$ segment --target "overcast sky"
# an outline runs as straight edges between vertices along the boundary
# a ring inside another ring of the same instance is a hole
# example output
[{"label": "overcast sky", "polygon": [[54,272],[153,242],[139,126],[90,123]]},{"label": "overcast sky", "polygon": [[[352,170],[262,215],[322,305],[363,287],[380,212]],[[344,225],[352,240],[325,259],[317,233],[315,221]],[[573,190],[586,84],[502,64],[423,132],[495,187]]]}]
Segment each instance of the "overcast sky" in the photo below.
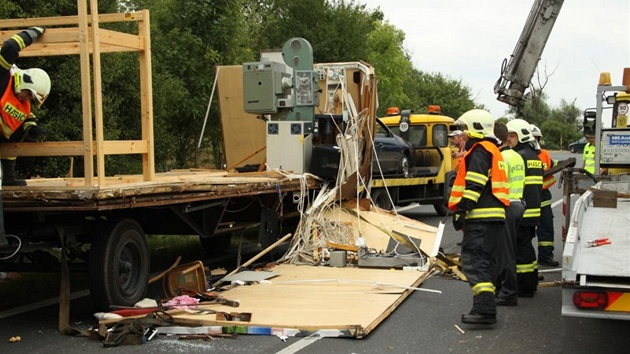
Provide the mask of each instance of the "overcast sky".
[{"label": "overcast sky", "polygon": [[[486,105],[497,118],[505,115],[508,105],[497,100],[492,88],[499,77],[502,61],[511,55],[535,0],[409,0],[355,0],[356,3],[366,4],[369,9],[381,8],[387,22],[406,32],[405,48],[411,54],[414,67],[424,72],[441,73],[453,79],[458,79],[471,88],[476,102]],[[571,103],[575,98],[577,107],[583,109],[595,106],[595,92],[601,70],[611,72],[613,85],[621,85],[623,67],[630,67],[630,0],[566,0],[563,5],[541,58],[541,64],[546,64],[548,71],[555,71],[545,89],[552,107],[558,107],[562,98]]]}]

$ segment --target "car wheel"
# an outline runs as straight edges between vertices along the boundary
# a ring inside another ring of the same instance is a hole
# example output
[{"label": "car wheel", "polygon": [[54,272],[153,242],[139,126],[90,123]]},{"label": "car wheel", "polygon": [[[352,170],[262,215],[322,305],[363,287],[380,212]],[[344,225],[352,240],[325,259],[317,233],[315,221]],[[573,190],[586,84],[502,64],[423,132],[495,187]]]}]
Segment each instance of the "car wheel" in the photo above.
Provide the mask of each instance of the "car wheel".
[{"label": "car wheel", "polygon": [[382,209],[390,211],[394,208],[385,188],[376,188],[372,190],[371,194],[371,198],[373,202],[373,204]]},{"label": "car wheel", "polygon": [[410,168],[409,163],[409,159],[407,155],[403,155],[400,160],[399,165],[399,173],[403,175],[404,177],[408,177],[409,175]]},{"label": "car wheel", "polygon": [[574,146],[571,146],[570,149],[571,154],[572,153],[576,153],[576,150]]}]

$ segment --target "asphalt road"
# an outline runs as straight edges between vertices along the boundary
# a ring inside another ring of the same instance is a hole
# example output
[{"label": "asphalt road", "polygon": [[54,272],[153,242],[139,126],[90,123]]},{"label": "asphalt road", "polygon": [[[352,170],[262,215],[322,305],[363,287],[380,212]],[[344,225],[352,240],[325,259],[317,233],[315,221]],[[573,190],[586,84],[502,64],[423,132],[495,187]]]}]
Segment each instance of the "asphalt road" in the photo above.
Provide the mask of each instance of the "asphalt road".
[{"label": "asphalt road", "polygon": [[[387,318],[363,339],[309,337],[281,339],[274,336],[243,335],[235,339],[218,338],[210,342],[177,340],[173,337],[160,336],[143,345],[103,348],[101,343],[84,338],[64,336],[57,331],[58,307],[53,305],[0,319],[0,353],[83,353],[93,351],[106,351],[112,353],[279,353],[285,354],[296,353],[488,353],[626,353],[630,347],[630,321],[599,320],[561,317],[561,287],[541,287],[534,298],[521,298],[517,307],[499,308],[498,323],[494,326],[475,326],[460,324],[460,315],[470,310],[472,295],[468,285],[460,280],[433,276],[421,285],[425,288],[441,290],[442,294],[416,291],[412,294]],[[71,319],[74,327],[85,329],[97,323],[91,315],[95,311],[88,297],[81,297],[71,303]],[[401,212],[405,215],[435,226],[443,219],[437,216],[431,206],[420,206]],[[448,253],[458,253],[461,234],[453,229],[448,221],[441,247]],[[558,203],[554,206],[556,238],[555,260],[560,260],[562,245],[560,237],[562,204]],[[560,279],[560,273],[545,273],[545,282]],[[553,186],[553,201],[561,200],[561,190]],[[8,339],[18,334],[23,340],[18,343],[9,343]],[[564,159],[571,154],[552,153],[553,158]],[[574,154],[578,159],[578,167],[581,156]]]}]

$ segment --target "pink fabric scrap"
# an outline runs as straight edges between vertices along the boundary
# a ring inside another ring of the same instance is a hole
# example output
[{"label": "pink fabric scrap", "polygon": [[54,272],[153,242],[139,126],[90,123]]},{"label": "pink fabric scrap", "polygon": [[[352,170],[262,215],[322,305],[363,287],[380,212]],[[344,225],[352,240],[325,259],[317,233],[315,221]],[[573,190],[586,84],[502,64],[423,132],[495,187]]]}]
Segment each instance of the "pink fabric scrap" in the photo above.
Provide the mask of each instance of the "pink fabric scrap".
[{"label": "pink fabric scrap", "polygon": [[191,297],[188,295],[180,295],[182,296],[177,296],[171,299],[167,302],[163,304],[163,306],[173,308],[179,309],[192,308],[196,308],[196,306],[200,300],[196,298]]}]

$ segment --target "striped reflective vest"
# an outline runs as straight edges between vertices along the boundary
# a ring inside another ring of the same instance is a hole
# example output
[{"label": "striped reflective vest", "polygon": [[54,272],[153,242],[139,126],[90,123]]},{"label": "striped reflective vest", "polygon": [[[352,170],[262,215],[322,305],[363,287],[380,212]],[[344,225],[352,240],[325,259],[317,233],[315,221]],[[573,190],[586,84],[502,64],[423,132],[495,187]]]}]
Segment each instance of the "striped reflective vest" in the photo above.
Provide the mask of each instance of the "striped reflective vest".
[{"label": "striped reflective vest", "polygon": [[522,226],[537,226],[541,215],[541,206],[543,190],[542,188],[543,180],[543,165],[536,150],[528,143],[520,143],[514,148],[522,157],[525,164],[525,183],[523,197],[526,203],[526,209],[520,224]]},{"label": "striped reflective vest", "polygon": [[30,115],[31,111],[30,101],[20,102],[16,96],[13,89],[13,77],[11,76],[8,84],[0,100],[0,109],[2,134],[8,139],[12,135],[14,131],[18,129]]},{"label": "striped reflective vest", "polygon": [[584,165],[584,169],[592,174],[596,173],[595,172],[595,146],[589,143],[587,143],[584,148],[583,155]]},{"label": "striped reflective vest", "polygon": [[[457,173],[451,193],[448,204],[449,209],[457,212],[459,203],[466,199],[472,202],[474,206],[471,210],[467,210],[466,216],[466,220],[487,221],[498,221],[505,220],[505,207],[509,205],[509,188],[505,164],[503,158],[496,145],[488,141],[480,141],[475,143],[465,154]],[[492,155],[492,159],[490,169],[484,173],[469,171],[467,164],[468,158],[476,149],[484,149]],[[477,191],[480,190],[486,191],[486,186],[490,180],[490,185],[488,190],[492,196],[484,195],[485,193]],[[476,191],[467,187],[467,183],[471,186],[477,186]]]},{"label": "striped reflective vest", "polygon": [[525,168],[523,158],[516,152],[509,147],[505,147],[500,149],[502,155],[506,164],[507,176],[509,187],[509,196],[510,200],[519,200],[523,197],[523,193],[525,180]]}]

